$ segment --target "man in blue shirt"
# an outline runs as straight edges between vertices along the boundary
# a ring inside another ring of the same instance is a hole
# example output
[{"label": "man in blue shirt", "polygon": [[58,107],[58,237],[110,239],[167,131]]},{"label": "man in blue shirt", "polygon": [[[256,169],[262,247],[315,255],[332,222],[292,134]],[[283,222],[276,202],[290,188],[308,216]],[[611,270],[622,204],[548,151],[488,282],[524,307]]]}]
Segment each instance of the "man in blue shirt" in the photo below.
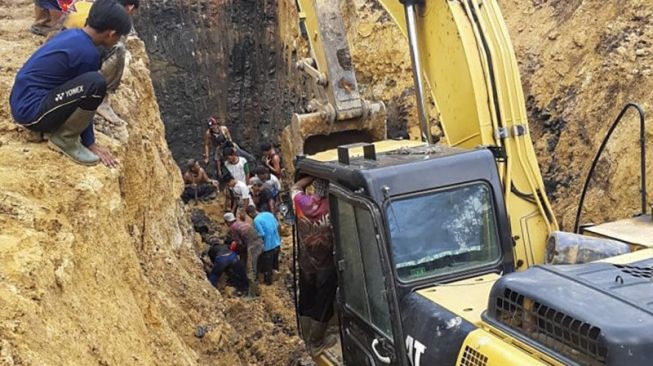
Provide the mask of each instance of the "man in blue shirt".
[{"label": "man in blue shirt", "polygon": [[97,0],[91,8],[86,26],[82,29],[73,29],[62,32],[45,44],[34,53],[17,74],[10,98],[10,104],[13,117],[17,123],[32,131],[43,133],[50,133],[49,146],[55,150],[61,152],[79,164],[88,165],[96,164],[100,161],[112,168],[116,163],[111,153],[96,143],[92,122],[96,110],[106,95],[106,80],[99,71],[101,64],[98,46],[110,48],[118,42],[121,36],[128,34],[132,27],[130,18],[125,8],[114,0]]},{"label": "man in blue shirt", "polygon": [[278,230],[279,224],[273,214],[269,212],[257,212],[254,206],[249,206],[246,210],[247,214],[252,218],[256,230],[258,234],[264,241],[263,253],[259,260],[262,273],[263,272],[265,284],[270,285],[272,282],[272,274],[273,270],[278,270],[279,267],[278,262],[281,241]]}]

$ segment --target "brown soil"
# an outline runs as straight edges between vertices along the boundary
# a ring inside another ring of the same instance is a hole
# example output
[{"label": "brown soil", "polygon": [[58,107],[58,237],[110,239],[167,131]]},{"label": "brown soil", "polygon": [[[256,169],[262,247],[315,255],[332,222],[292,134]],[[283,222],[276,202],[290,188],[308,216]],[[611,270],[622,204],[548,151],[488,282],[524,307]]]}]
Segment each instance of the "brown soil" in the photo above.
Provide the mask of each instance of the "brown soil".
[{"label": "brown soil", "polygon": [[[524,89],[529,101],[530,123],[539,159],[550,196],[560,222],[565,229],[571,229],[581,189],[592,159],[610,125],[627,101],[639,102],[647,112],[653,107],[653,96],[650,92],[653,87],[653,2],[642,0],[624,2],[572,1],[527,1],[501,0],[501,4],[509,27],[520,65]],[[638,124],[634,115],[629,114],[609,144],[595,176],[585,209],[584,222],[601,222],[630,216],[639,211],[639,173]],[[649,127],[648,138],[651,142],[653,130]]]},{"label": "brown soil", "polygon": [[[287,365],[305,361],[301,342],[295,334],[292,304],[289,293],[288,242],[284,242],[284,271],[272,287],[263,287],[262,298],[248,303],[232,296],[230,290],[217,291],[207,282],[196,252],[204,248],[190,227],[188,210],[179,203],[182,180],[168,149],[148,70],[148,59],[139,39],[129,39],[130,59],[124,82],[113,100],[114,109],[128,122],[125,144],[101,134],[98,140],[112,149],[121,161],[119,169],[77,166],[40,144],[27,143],[24,134],[12,123],[7,102],[15,73],[43,39],[27,32],[32,16],[31,0],[0,0],[0,101],[0,328],[0,364],[15,365],[99,364],[104,365],[150,364]],[[628,100],[638,101],[648,110],[653,103],[653,49],[653,4],[647,0],[620,2],[536,0],[528,1],[500,0],[519,60],[539,161],[560,222],[569,230],[585,172],[610,122]],[[361,87],[366,98],[384,100],[390,107],[390,124],[406,125],[416,137],[412,81],[407,49],[402,37],[374,0],[348,0],[343,6]],[[602,221],[636,213],[639,199],[637,191],[638,169],[635,120],[631,116],[610,145],[591,189],[585,221]],[[294,0],[278,0],[278,20],[289,70],[294,53],[307,53],[297,32]],[[220,205],[204,207],[212,217],[220,217]],[[210,330],[203,338],[194,337],[198,325]]]},{"label": "brown soil", "polygon": [[[3,56],[0,66],[0,226],[0,365],[57,365],[76,364],[125,365],[292,365],[302,359],[302,343],[295,334],[293,313],[284,275],[274,286],[264,289],[261,299],[246,303],[231,297],[228,290],[223,295],[208,283],[196,250],[202,247],[192,229],[188,213],[178,199],[182,188],[181,175],[169,152],[148,70],[148,61],[142,42],[135,38],[128,39],[128,64],[122,86],[112,98],[114,110],[128,122],[126,144],[99,133],[98,142],[111,148],[120,161],[120,167],[112,170],[101,166],[88,168],[74,164],[41,144],[28,143],[24,132],[13,124],[7,102],[16,71],[44,39],[28,33],[32,15],[32,0],[0,1],[0,52]],[[198,325],[210,330],[202,339],[195,336]]]}]

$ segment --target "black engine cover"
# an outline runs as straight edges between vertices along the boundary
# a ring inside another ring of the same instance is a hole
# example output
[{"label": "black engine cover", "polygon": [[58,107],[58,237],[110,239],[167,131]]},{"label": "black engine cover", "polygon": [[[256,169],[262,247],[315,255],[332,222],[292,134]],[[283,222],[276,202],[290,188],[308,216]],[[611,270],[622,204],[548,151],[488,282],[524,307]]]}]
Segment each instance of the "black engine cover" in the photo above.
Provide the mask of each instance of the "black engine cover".
[{"label": "black engine cover", "polygon": [[506,275],[496,282],[491,293],[485,320],[521,338],[566,363],[585,365],[632,365],[653,365],[653,258],[627,265],[617,265],[606,263],[595,263],[565,266],[537,266],[520,273]]}]

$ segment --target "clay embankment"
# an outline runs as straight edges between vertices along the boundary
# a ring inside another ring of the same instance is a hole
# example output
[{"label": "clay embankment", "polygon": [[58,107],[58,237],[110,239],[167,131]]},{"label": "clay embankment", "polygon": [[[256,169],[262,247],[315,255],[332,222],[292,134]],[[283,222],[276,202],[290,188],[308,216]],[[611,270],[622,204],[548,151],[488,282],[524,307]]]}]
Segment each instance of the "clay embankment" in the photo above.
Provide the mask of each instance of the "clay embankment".
[{"label": "clay embankment", "polygon": [[[301,349],[301,343],[294,334],[293,317],[278,316],[271,301],[255,301],[247,305],[222,295],[207,282],[196,253],[200,245],[191,227],[189,216],[178,198],[182,188],[181,176],[168,149],[148,68],[148,59],[141,41],[135,38],[128,40],[129,58],[122,86],[113,98],[114,110],[128,122],[126,143],[99,133],[99,142],[110,147],[120,161],[120,168],[112,170],[99,166],[88,168],[74,164],[41,144],[26,143],[24,134],[12,123],[7,101],[16,71],[43,40],[27,32],[32,16],[32,1],[22,0],[14,2],[0,2],[0,51],[3,55],[0,70],[0,365],[78,365],[89,364],[112,365],[186,365],[201,364],[242,365],[253,364],[270,365],[289,364],[298,357],[290,352]],[[198,325],[209,330],[203,338],[194,337]],[[289,305],[282,302],[279,306],[288,311]],[[234,320],[235,330],[226,319]]]}]

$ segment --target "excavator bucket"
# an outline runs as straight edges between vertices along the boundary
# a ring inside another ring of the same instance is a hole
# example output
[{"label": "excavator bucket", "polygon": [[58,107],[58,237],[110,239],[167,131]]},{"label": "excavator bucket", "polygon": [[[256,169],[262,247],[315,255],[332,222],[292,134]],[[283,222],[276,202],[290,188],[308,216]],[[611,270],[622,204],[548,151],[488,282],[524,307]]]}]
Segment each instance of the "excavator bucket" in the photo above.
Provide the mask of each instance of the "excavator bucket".
[{"label": "excavator bucket", "polygon": [[308,113],[293,115],[290,125],[283,131],[282,138],[283,154],[286,162],[292,162],[297,155],[312,154],[346,144],[378,141],[386,138],[385,105],[381,102],[368,101],[363,99],[359,91],[345,28],[337,1],[298,0],[300,11],[300,28],[304,30],[303,34],[310,45],[311,56],[297,61],[296,68],[313,81],[314,97],[307,106]]},{"label": "excavator bucket", "polygon": [[307,155],[312,155],[319,152],[335,148],[342,145],[360,142],[370,142],[384,140],[386,136],[386,112],[384,103],[367,103],[371,107],[360,117],[342,121],[330,121],[324,113],[318,112],[303,114],[294,114],[290,125],[285,128],[282,134],[282,153],[285,162],[292,162],[296,156]]}]

